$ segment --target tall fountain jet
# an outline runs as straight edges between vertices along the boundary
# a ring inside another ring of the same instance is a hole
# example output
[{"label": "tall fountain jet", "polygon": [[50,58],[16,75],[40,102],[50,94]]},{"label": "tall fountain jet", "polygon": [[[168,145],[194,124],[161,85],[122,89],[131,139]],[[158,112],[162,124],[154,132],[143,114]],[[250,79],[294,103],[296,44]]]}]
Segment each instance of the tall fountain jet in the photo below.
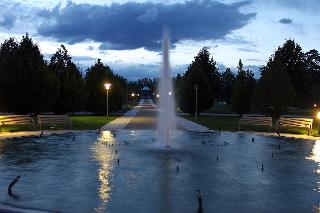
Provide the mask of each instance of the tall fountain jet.
[{"label": "tall fountain jet", "polygon": [[176,127],[175,122],[175,110],[174,97],[172,79],[170,68],[169,59],[169,53],[170,43],[168,29],[165,27],[163,31],[162,55],[162,65],[161,69],[159,89],[160,93],[159,99],[159,107],[160,107],[158,120],[159,138],[161,143],[167,147],[171,146],[170,145],[170,136],[174,131]]}]

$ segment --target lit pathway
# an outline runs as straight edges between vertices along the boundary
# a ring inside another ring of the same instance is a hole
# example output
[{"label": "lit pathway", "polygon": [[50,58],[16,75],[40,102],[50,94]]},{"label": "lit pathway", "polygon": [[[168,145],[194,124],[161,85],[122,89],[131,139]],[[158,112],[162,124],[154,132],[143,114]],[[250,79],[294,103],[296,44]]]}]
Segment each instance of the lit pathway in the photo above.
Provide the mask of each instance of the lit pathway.
[{"label": "lit pathway", "polygon": [[[123,116],[118,118],[106,125],[102,127],[102,130],[106,130],[127,129],[157,129],[157,120],[158,110],[151,100],[141,100],[138,106],[133,109],[129,111]],[[177,117],[177,129],[183,129],[191,131],[208,131],[208,128],[205,127],[180,117]]]}]

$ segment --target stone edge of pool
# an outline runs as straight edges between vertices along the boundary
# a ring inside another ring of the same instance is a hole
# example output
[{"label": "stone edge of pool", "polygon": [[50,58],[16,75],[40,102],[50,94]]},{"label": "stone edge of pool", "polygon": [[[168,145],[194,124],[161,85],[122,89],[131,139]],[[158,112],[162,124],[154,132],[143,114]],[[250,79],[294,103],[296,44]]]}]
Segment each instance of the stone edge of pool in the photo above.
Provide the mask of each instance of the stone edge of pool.
[{"label": "stone edge of pool", "polygon": [[[0,134],[0,141],[3,140],[15,138],[34,137],[36,137],[40,135],[42,131],[22,131],[18,132],[5,132]],[[44,130],[43,132],[43,136],[46,136],[54,134],[61,134],[70,133],[89,132],[97,132],[97,130]]]},{"label": "stone edge of pool", "polygon": [[4,203],[0,203],[0,212],[7,213],[50,213],[50,211],[46,211],[37,209],[33,209],[23,208],[19,207]]}]

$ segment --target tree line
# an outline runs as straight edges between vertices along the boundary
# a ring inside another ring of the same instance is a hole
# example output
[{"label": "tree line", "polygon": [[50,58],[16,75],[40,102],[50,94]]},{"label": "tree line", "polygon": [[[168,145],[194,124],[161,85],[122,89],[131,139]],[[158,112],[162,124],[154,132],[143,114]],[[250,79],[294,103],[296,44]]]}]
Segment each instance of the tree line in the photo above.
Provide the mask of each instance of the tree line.
[{"label": "tree line", "polygon": [[[73,62],[64,45],[61,45],[48,61],[45,60],[37,44],[36,45],[27,33],[20,41],[10,37],[0,45],[0,111],[13,112],[18,114],[47,112],[66,113],[81,111],[87,111],[101,114],[106,112],[106,98],[107,94],[103,84],[107,82],[112,84],[109,96],[110,103],[109,107],[110,111],[118,111],[132,98],[131,93],[138,94],[144,86],[149,87],[153,92],[157,93],[158,78],[151,79],[147,78],[130,81],[121,76],[114,73],[111,68],[99,59],[83,73],[79,67]],[[178,107],[184,111],[194,115],[195,109],[195,86],[197,86],[198,104],[198,113],[211,108],[214,102],[223,101],[240,115],[254,110],[261,113],[277,117],[284,113],[288,106],[309,107],[315,103],[320,105],[320,56],[317,50],[311,50],[304,53],[299,45],[293,40],[288,40],[270,56],[266,65],[262,66],[260,70],[260,78],[256,79],[252,71],[244,68],[243,62],[239,60],[236,75],[228,67],[224,72],[220,72],[207,47],[201,49],[183,75],[179,74],[174,78],[175,93]]]},{"label": "tree line", "polygon": [[260,78],[255,80],[253,71],[246,69],[240,59],[237,68],[237,72],[235,75],[228,67],[223,73],[219,72],[217,65],[211,56],[207,47],[202,48],[187,69],[183,75],[178,74],[174,79],[175,85],[175,91],[177,99],[177,105],[184,111],[194,115],[196,106],[195,101],[195,86],[197,86],[198,94],[198,113],[211,108],[215,101],[223,101],[230,106],[232,110],[240,115],[247,113],[253,110],[274,117],[278,117],[286,111],[288,106],[292,106],[304,108],[310,107],[315,103],[320,105],[320,56],[318,51],[314,49],[304,53],[301,47],[292,39],[288,40],[271,55],[266,65],[260,67]]},{"label": "tree line", "polygon": [[106,112],[106,98],[107,94],[104,85],[107,81],[112,84],[109,95],[110,102],[109,107],[110,111],[119,111],[126,101],[128,96],[127,91],[128,83],[126,79],[114,73],[109,66],[102,63],[99,58],[84,74],[77,65],[73,62],[64,45],[57,49],[49,61],[45,60],[37,44],[35,44],[30,36],[26,34],[19,43],[15,38],[10,38],[4,41],[0,47],[0,111],[13,112],[18,114],[47,112],[62,113],[67,113],[85,110],[91,112],[100,114]]}]

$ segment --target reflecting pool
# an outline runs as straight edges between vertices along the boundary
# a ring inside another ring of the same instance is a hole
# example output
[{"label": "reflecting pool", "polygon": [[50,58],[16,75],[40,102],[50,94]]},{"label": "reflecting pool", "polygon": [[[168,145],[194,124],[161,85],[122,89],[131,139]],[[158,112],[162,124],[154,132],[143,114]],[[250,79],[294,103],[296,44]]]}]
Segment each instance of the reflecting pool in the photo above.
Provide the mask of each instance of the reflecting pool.
[{"label": "reflecting pool", "polygon": [[[170,150],[159,146],[157,131],[147,130],[132,131],[124,130],[110,132],[106,131],[101,133],[89,132],[58,134],[40,138],[25,138],[0,141],[0,204],[4,206],[13,206],[57,212],[118,212],[122,213],[133,212],[157,212],[161,213],[180,212],[197,212],[196,189],[202,189],[204,212],[319,212],[320,198],[320,141],[281,138],[245,133],[224,132],[220,135],[213,133],[196,133],[176,130]],[[16,175],[22,176],[20,180],[13,188],[14,197],[7,194],[7,186]]]}]

